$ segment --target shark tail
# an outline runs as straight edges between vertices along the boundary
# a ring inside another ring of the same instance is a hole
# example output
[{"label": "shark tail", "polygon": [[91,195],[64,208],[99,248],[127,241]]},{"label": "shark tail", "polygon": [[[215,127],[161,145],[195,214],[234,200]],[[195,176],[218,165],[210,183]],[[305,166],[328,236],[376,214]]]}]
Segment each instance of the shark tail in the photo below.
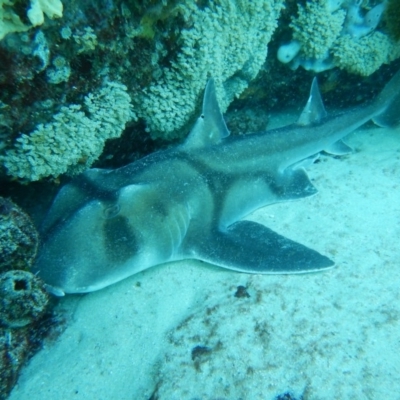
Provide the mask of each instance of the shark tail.
[{"label": "shark tail", "polygon": [[375,101],[376,110],[376,114],[372,119],[378,126],[385,127],[394,127],[400,124],[400,71],[398,71],[387,84],[379,95]]}]

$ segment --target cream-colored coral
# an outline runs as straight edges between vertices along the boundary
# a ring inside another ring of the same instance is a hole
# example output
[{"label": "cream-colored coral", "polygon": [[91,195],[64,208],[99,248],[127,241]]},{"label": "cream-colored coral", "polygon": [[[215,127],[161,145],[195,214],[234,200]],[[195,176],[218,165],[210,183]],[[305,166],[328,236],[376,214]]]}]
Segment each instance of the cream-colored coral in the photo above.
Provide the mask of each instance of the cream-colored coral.
[{"label": "cream-colored coral", "polygon": [[293,30],[293,39],[297,40],[301,45],[301,51],[305,56],[317,59],[324,58],[332,46],[334,42],[339,36],[342,30],[346,12],[342,9],[332,12],[326,0],[321,0],[317,1],[307,1],[304,8],[300,3],[298,6],[298,16],[292,19],[290,26]]},{"label": "cream-colored coral", "polygon": [[205,7],[191,0],[180,1],[175,13],[184,23],[185,27],[177,35],[181,49],[175,60],[171,61],[169,65],[161,68],[157,77],[145,90],[133,99],[138,114],[145,120],[152,136],[167,139],[176,139],[188,133],[182,130],[194,113],[196,105],[209,77],[215,78],[217,94],[223,112],[235,97],[239,96],[257,74],[264,63],[267,55],[267,46],[277,25],[277,20],[283,5],[283,0],[260,0],[256,1],[240,0],[210,0]]},{"label": "cream-colored coral", "polygon": [[49,176],[55,177],[64,173],[74,174],[82,172],[86,169],[100,156],[106,140],[119,137],[124,129],[126,122],[134,118],[130,103],[130,97],[126,92],[126,86],[117,83],[109,82],[102,88],[93,94],[89,94],[85,97],[84,105],[71,105],[63,108],[53,117],[53,121],[46,124],[38,125],[35,131],[28,135],[22,135],[15,143],[13,148],[9,150],[0,159],[7,170],[7,174],[22,181],[36,181]]},{"label": "cream-colored coral", "polygon": [[0,0],[0,40],[9,33],[18,32],[22,32],[28,30],[29,26],[25,25],[21,20],[17,14],[13,11],[11,6],[14,4],[14,1],[8,0]]},{"label": "cream-colored coral", "polygon": [[75,34],[72,36],[74,40],[80,47],[78,50],[78,53],[93,51],[96,47],[98,44],[97,37],[94,31],[91,27],[85,27],[83,33],[81,34]]},{"label": "cream-colored coral", "polygon": [[52,19],[56,17],[62,17],[63,10],[63,6],[60,0],[30,0],[31,6],[27,13],[27,16],[33,26],[41,25],[44,21],[44,13],[48,17]]},{"label": "cream-colored coral", "polygon": [[0,0],[0,40],[9,33],[20,32],[26,31],[35,26],[43,24],[44,20],[44,14],[49,18],[62,17],[63,10],[63,6],[60,0],[30,0],[30,7],[27,13],[27,17],[32,25],[26,24],[24,23],[13,9],[13,8],[19,0]]},{"label": "cream-colored coral", "polygon": [[367,76],[373,73],[383,64],[388,63],[400,57],[400,44],[395,42],[384,32],[377,30],[381,15],[384,8],[384,1],[376,5],[368,12],[363,2],[335,0],[306,1],[305,5],[298,4],[298,15],[292,18],[290,25],[293,31],[293,40],[288,44],[282,45],[278,52],[278,59],[283,62],[291,64],[292,68],[302,67],[317,72],[336,67],[357,74]]},{"label": "cream-colored coral", "polygon": [[347,34],[340,37],[335,43],[332,49],[334,57],[335,64],[341,68],[353,73],[365,76],[369,76],[374,72],[379,69],[382,64],[389,63],[400,56],[400,44],[393,41],[386,35],[376,30],[375,32],[356,40],[351,36]]}]

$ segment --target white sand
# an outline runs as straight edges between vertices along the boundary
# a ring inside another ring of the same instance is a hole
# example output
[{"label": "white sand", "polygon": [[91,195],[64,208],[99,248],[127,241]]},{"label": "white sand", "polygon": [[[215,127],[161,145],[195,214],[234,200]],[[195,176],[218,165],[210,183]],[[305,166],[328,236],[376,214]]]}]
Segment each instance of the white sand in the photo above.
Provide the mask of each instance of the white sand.
[{"label": "white sand", "polygon": [[[10,400],[84,399],[109,400],[147,400],[157,388],[158,400],[272,399],[278,394],[289,390],[305,399],[398,399],[400,395],[400,308],[399,293],[400,271],[400,130],[368,129],[358,131],[347,140],[358,152],[341,159],[322,157],[321,162],[309,168],[309,174],[319,191],[314,197],[267,207],[249,217],[334,259],[338,265],[332,270],[317,274],[282,276],[253,276],[222,270],[192,260],[156,267],[98,292],[83,296],[68,296],[61,305],[74,313],[69,327],[55,344],[38,353],[24,370]],[[192,349],[200,344],[212,350],[192,360]],[[239,284],[248,287],[249,298],[235,298],[234,294]]]}]

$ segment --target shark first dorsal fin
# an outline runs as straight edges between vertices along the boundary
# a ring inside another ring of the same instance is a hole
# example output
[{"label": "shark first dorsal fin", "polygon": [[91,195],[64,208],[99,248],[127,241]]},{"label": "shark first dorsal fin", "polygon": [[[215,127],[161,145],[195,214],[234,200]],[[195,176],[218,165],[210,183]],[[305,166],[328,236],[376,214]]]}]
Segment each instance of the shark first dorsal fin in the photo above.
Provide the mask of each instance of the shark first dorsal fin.
[{"label": "shark first dorsal fin", "polygon": [[193,148],[216,144],[219,143],[222,138],[229,136],[229,132],[226,125],[218,104],[215,89],[215,84],[213,79],[211,78],[208,82],[205,89],[203,100],[202,113],[197,120],[184,144],[185,147]]},{"label": "shark first dorsal fin", "polygon": [[314,77],[311,87],[310,91],[310,95],[306,105],[301,114],[297,122],[298,125],[304,126],[309,125],[320,122],[323,118],[327,116],[327,113],[324,106],[318,86],[317,79]]}]

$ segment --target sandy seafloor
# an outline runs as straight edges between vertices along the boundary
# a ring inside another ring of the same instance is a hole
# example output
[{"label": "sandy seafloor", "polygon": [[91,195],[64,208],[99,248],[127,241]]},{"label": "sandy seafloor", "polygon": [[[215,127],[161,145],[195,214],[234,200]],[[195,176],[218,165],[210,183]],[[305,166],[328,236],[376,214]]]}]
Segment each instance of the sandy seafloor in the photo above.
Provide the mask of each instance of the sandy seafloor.
[{"label": "sandy seafloor", "polygon": [[[320,162],[308,168],[310,177],[320,192],[314,197],[264,207],[249,217],[334,259],[337,267],[326,272],[300,275],[248,275],[224,270],[196,261],[183,261],[153,268],[98,292],[80,296],[67,296],[59,306],[72,314],[69,325],[57,342],[39,352],[25,368],[11,396],[10,400],[59,400],[63,399],[128,400],[156,399],[163,400],[237,400],[270,399],[289,391],[298,398],[311,399],[400,399],[400,393],[400,150],[400,130],[386,130],[369,125],[353,134],[346,140],[357,152],[339,159],[322,155]],[[245,286],[250,297],[234,297],[238,285]],[[191,352],[197,346],[204,346],[203,351]]]}]

